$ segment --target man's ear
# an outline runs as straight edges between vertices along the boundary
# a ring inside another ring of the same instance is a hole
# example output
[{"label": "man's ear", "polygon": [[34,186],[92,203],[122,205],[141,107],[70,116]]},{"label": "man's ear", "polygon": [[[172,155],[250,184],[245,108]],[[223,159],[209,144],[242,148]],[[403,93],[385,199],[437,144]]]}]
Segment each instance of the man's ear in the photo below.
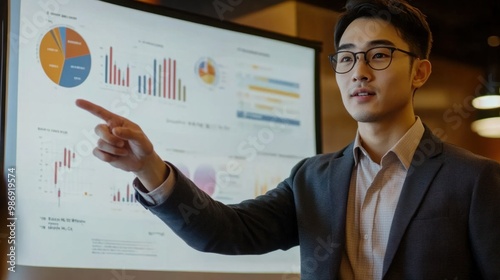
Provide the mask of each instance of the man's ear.
[{"label": "man's ear", "polygon": [[417,59],[414,67],[416,68],[414,74],[412,81],[412,84],[415,89],[422,87],[428,79],[432,71],[432,66],[430,61],[426,59]]}]

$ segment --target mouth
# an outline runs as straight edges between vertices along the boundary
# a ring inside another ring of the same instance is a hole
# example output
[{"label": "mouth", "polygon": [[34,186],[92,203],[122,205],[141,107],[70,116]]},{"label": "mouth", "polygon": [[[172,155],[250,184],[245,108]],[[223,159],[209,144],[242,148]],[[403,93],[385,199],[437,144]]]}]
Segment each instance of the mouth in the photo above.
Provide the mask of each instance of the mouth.
[{"label": "mouth", "polygon": [[358,88],[349,96],[354,97],[360,97],[373,96],[377,94],[373,91],[366,88]]}]

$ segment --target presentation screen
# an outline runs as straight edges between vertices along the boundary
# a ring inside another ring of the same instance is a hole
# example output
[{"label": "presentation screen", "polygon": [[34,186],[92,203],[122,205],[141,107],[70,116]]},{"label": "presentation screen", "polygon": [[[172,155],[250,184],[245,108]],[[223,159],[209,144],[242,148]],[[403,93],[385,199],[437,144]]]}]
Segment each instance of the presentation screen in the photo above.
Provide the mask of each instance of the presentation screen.
[{"label": "presentation screen", "polygon": [[141,125],[160,156],[175,165],[201,189],[216,200],[229,204],[262,195],[282,181],[299,160],[319,153],[318,64],[319,43],[289,37],[133,1],[63,0],[11,0],[2,2],[2,152],[5,191],[8,195],[7,227],[2,227],[10,241],[7,252],[8,279],[114,279],[284,279],[299,272],[299,248],[262,255],[230,256],[202,253],[190,248],[164,224],[136,201],[132,184],[134,174],[116,169],[91,155],[98,139],[93,129],[101,120],[75,106],[75,100],[81,98],[94,102]]}]

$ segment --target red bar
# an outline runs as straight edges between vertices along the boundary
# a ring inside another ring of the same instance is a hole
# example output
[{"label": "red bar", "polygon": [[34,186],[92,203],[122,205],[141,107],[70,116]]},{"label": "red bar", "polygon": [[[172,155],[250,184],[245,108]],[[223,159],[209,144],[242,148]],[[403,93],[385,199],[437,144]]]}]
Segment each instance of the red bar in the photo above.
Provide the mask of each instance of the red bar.
[{"label": "red bar", "polygon": [[58,169],[58,164],[56,160],[55,164],[54,177],[54,184],[57,185],[57,181]]},{"label": "red bar", "polygon": [[72,167],[71,166],[71,151],[69,150],[67,151],[68,157],[67,155],[68,161],[68,168]]},{"label": "red bar", "polygon": [[110,47],[110,51],[109,66],[110,70],[109,68],[109,83],[112,84],[113,82],[113,71],[112,73],[113,69],[113,49],[114,48]]},{"label": "red bar", "polygon": [[127,202],[128,202],[130,195],[129,184],[127,184],[127,192],[126,190],[127,196],[126,195],[127,198]]},{"label": "red bar", "polygon": [[113,196],[113,200],[115,203],[116,199],[116,195]]},{"label": "red bar", "polygon": [[166,63],[166,59],[164,59],[163,64],[163,96],[165,99],[166,95],[166,88],[167,84],[166,83],[166,70],[167,72]]},{"label": "red bar", "polygon": [[64,166],[67,166],[67,150],[68,149],[64,148]]},{"label": "red bar", "polygon": [[173,99],[176,99],[176,81],[175,83],[176,79],[176,60],[173,60]]},{"label": "red bar", "polygon": [[171,99],[171,60],[169,57],[168,72],[168,98]]},{"label": "red bar", "polygon": [[161,97],[162,95],[162,66],[160,61],[160,64],[158,66],[158,85],[157,83],[158,87],[158,97]]},{"label": "red bar", "polygon": [[129,66],[127,66],[127,70],[126,81],[126,86],[129,87],[130,75],[130,71]]},{"label": "red bar", "polygon": [[120,201],[120,193],[118,190],[117,195],[117,201]]},{"label": "red bar", "polygon": [[121,71],[122,70],[118,69],[118,85],[121,85],[121,80],[122,82],[121,75]]}]

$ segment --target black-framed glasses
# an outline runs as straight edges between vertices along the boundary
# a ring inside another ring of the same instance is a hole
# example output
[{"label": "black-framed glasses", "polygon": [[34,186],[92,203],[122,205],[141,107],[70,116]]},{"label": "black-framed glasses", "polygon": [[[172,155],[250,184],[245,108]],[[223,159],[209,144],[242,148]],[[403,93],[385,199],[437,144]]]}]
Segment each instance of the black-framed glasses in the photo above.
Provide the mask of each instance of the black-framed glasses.
[{"label": "black-framed glasses", "polygon": [[413,57],[418,58],[417,54],[394,47],[375,47],[362,52],[340,51],[334,54],[329,55],[329,60],[332,66],[334,71],[339,74],[343,74],[347,73],[353,69],[358,59],[358,54],[363,54],[365,63],[374,70],[383,70],[388,68],[392,61],[394,51],[399,51]]}]

